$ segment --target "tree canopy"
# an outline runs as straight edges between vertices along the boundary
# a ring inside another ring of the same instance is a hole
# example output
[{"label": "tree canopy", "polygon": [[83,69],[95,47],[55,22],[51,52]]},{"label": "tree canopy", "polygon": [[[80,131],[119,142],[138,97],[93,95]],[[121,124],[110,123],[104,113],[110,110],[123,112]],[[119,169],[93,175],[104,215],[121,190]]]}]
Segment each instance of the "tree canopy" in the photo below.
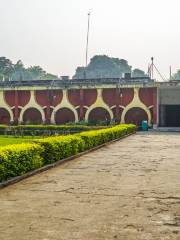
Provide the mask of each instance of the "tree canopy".
[{"label": "tree canopy", "polygon": [[136,68],[136,70],[135,68],[132,72],[132,77],[147,77],[147,73],[146,75],[145,72],[142,70]]},{"label": "tree canopy", "polygon": [[177,72],[172,75],[172,80],[180,80],[180,69],[178,69]]},{"label": "tree canopy", "polygon": [[17,63],[13,64],[11,60],[10,60],[5,57],[0,57],[0,80],[3,81],[10,80],[15,81],[19,81],[28,80],[26,81],[35,80],[54,80],[58,79],[58,76],[54,75],[55,74],[48,73],[39,66],[32,66],[28,68],[26,68],[21,60],[18,60]]},{"label": "tree canopy", "polygon": [[13,63],[11,62],[12,61],[4,57],[0,57],[0,78],[1,80],[5,80],[9,78],[10,78],[10,77],[12,74],[14,70],[13,65]]},{"label": "tree canopy", "polygon": [[86,67],[77,67],[75,75],[72,77],[75,79],[83,79],[85,74],[87,79],[88,78],[120,78],[122,77],[124,73],[132,73],[133,78],[134,77],[146,77],[147,75],[142,70],[138,69],[136,69],[132,70],[132,66],[129,65],[127,60],[123,59],[116,58],[112,58],[105,55],[95,55],[90,61],[89,65]]}]

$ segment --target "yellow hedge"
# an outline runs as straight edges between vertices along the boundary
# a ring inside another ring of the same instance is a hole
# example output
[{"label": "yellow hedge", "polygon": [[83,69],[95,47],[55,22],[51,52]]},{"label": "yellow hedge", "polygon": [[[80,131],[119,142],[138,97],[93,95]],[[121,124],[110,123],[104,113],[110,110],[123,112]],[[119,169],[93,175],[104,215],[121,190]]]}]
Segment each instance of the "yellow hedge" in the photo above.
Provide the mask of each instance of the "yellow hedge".
[{"label": "yellow hedge", "polygon": [[123,137],[127,135],[136,131],[136,126],[131,124],[127,125],[119,125],[105,129],[89,131],[78,134],[73,135],[50,137],[39,140],[37,140],[33,143],[27,143],[15,145],[12,145],[0,148],[0,181],[2,181],[25,173],[40,167],[77,154],[85,150],[93,148],[109,141]]},{"label": "yellow hedge", "polygon": [[38,168],[42,166],[43,166],[43,160],[42,156],[41,156],[44,150],[41,146],[34,143],[26,143],[24,144],[10,145],[3,147],[0,148],[0,181],[2,181],[16,176],[21,175],[27,172]]}]

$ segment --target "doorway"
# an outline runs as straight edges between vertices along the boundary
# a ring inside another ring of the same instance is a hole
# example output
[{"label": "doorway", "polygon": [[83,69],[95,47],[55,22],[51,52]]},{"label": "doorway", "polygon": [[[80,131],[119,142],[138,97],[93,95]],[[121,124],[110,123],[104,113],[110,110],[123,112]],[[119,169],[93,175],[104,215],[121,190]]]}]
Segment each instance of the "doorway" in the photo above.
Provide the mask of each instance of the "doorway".
[{"label": "doorway", "polygon": [[160,105],[159,114],[160,112],[160,126],[163,127],[180,127],[180,105]]}]

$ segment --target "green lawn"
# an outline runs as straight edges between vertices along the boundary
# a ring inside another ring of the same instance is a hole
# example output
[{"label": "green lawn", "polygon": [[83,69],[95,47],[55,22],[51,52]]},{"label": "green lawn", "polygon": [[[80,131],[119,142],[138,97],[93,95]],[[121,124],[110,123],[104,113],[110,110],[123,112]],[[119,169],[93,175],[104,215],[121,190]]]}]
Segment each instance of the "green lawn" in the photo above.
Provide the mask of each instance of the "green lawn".
[{"label": "green lawn", "polygon": [[14,144],[18,144],[26,142],[30,142],[38,138],[39,137],[34,137],[28,136],[20,137],[8,136],[0,135],[0,147],[3,146]]}]

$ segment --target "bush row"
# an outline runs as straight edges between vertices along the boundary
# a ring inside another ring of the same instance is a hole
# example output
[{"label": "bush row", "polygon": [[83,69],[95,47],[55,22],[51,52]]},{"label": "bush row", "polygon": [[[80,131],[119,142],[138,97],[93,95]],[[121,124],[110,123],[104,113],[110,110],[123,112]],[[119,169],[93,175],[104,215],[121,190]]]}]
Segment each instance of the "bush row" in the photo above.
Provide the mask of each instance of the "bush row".
[{"label": "bush row", "polygon": [[77,154],[88,149],[92,148],[115,139],[122,137],[128,134],[136,131],[135,125],[117,125],[117,126],[105,129],[97,130],[90,131],[77,134],[64,136],[50,137],[38,140],[31,144],[28,143],[26,144],[13,145],[0,148],[0,181],[2,181],[15,176],[21,175],[29,171],[40,167]]},{"label": "bush row", "polygon": [[17,176],[22,175],[27,172],[38,168],[42,166],[43,166],[43,160],[42,155],[44,151],[43,147],[40,145],[33,143],[24,143],[26,144],[21,144],[11,145],[3,147],[0,148],[0,181],[6,180],[13,177]]},{"label": "bush row", "polygon": [[78,133],[84,131],[88,131],[94,129],[94,130],[107,128],[107,126],[95,126],[77,125],[22,125],[12,126],[0,125],[0,133],[2,134],[21,135],[52,135],[56,133],[62,133],[60,134],[69,133]]}]

